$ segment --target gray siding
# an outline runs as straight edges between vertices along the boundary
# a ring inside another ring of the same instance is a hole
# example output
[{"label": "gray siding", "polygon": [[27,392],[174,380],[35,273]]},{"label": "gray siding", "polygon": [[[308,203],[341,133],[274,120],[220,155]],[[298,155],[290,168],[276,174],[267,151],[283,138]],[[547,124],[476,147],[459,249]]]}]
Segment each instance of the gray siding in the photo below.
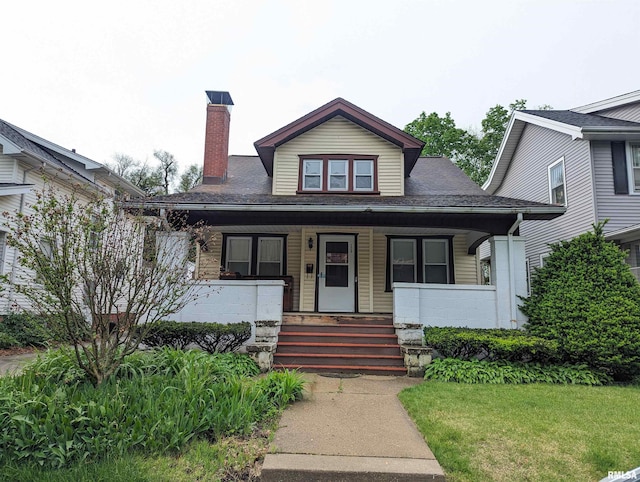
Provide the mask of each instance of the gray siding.
[{"label": "gray siding", "polygon": [[597,213],[598,221],[610,219],[605,228],[605,232],[615,231],[633,225],[640,224],[640,194],[615,195],[614,189],[611,146],[610,142],[594,141],[592,145],[592,152],[594,167]]},{"label": "gray siding", "polygon": [[549,252],[548,244],[564,239],[570,239],[589,229],[595,220],[595,209],[592,196],[593,186],[589,141],[571,140],[571,136],[527,123],[516,149],[503,182],[494,194],[540,202],[549,203],[548,166],[564,156],[565,167],[565,187],[568,204],[566,213],[558,218],[550,221],[524,221],[520,228],[520,234],[526,237],[526,255],[532,267],[539,265],[540,254]]},{"label": "gray siding", "polygon": [[611,109],[605,110],[598,112],[594,113],[600,115],[607,117],[630,121],[636,122],[640,122],[640,103],[635,103]]}]

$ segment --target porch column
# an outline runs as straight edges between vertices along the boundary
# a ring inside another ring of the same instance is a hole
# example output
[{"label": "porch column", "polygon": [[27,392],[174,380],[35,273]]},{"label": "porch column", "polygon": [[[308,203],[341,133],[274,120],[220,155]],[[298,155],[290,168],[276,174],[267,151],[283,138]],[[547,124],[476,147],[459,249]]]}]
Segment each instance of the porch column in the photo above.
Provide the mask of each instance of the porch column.
[{"label": "porch column", "polygon": [[158,262],[162,265],[178,267],[184,266],[184,264],[188,255],[190,235],[186,232],[170,231],[161,231],[156,233],[156,246]]},{"label": "porch column", "polygon": [[496,288],[496,300],[497,328],[520,328],[526,321],[526,317],[519,311],[520,300],[518,296],[527,296],[525,250],[525,239],[520,236],[512,236],[509,243],[509,236],[495,236],[489,239],[491,250],[491,279]]}]

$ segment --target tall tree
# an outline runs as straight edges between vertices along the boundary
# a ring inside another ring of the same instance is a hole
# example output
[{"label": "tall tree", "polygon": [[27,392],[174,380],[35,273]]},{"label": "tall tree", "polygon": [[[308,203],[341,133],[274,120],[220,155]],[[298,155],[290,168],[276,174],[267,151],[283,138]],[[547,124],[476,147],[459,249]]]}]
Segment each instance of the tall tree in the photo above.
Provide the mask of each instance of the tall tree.
[{"label": "tall tree", "polygon": [[196,186],[202,182],[203,170],[202,165],[192,164],[184,171],[180,177],[180,181],[178,185],[178,192],[184,192],[188,191]]},{"label": "tall tree", "polygon": [[159,168],[153,168],[144,163],[131,170],[125,177],[129,181],[144,191],[146,196],[154,196],[164,193],[163,176]]},{"label": "tall tree", "polygon": [[128,179],[128,176],[134,168],[135,168],[140,164],[134,158],[128,155],[121,153],[115,153],[113,156],[113,163],[107,163],[107,167],[108,167],[120,176]]},{"label": "tall tree", "polygon": [[154,156],[160,163],[159,169],[162,180],[162,186],[164,190],[164,194],[168,194],[171,186],[177,174],[177,162],[172,154],[163,150],[155,150],[153,154]]},{"label": "tall tree", "polygon": [[[33,215],[4,213],[6,223],[14,227],[8,241],[20,254],[20,262],[26,269],[24,282],[17,284],[19,292],[29,299],[34,309],[40,310],[48,320],[71,340],[79,366],[97,386],[113,374],[125,357],[136,349],[151,323],[178,311],[188,302],[194,286],[187,278],[187,256],[175,256],[179,243],[197,235],[191,227],[181,236],[156,236],[151,243],[142,243],[148,228],[142,217],[117,209],[110,200],[75,188],[69,193],[64,193],[46,184],[31,207]],[[32,283],[34,274],[39,283]],[[162,225],[155,230],[162,231]]]},{"label": "tall tree", "polygon": [[[424,111],[413,121],[404,128],[406,132],[422,140],[426,143],[421,155],[442,155],[448,157],[455,163],[477,184],[482,185],[488,177],[504,136],[510,117],[514,110],[526,109],[526,100],[518,99],[509,105],[509,109],[499,105],[490,108],[481,124],[481,131],[477,133],[456,127],[455,122],[448,111],[443,118],[434,112],[428,115]],[[543,105],[539,109],[551,109],[550,105]]]}]

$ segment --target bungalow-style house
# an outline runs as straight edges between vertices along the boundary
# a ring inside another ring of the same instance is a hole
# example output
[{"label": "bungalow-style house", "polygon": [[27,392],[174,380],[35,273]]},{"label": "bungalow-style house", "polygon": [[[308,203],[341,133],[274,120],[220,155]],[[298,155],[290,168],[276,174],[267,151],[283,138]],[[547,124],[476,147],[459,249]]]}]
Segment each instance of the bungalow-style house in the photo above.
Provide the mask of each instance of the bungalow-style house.
[{"label": "bungalow-style house", "polygon": [[[530,268],[542,265],[550,250],[549,244],[570,239],[591,229],[592,224],[609,219],[604,229],[606,237],[629,251],[628,261],[638,277],[640,271],[640,90],[580,107],[567,110],[522,110],[513,113],[489,178],[483,188],[489,195],[516,196],[527,200],[567,207],[563,217],[544,223],[522,222],[519,233],[526,238],[526,257]],[[483,254],[488,257],[488,247]]]},{"label": "bungalow-style house", "polygon": [[[6,212],[29,214],[37,192],[42,190],[45,178],[54,187],[63,192],[69,192],[70,185],[79,184],[88,190],[96,191],[110,196],[122,198],[141,196],[145,193],[103,165],[76,153],[74,149],[69,150],[0,119],[0,214]],[[24,282],[29,276],[19,264],[18,252],[6,244],[10,228],[0,221],[0,273],[7,281],[0,281],[2,289],[0,296],[0,315],[15,310],[30,309],[28,302],[15,291],[15,284]]]},{"label": "bungalow-style house", "polygon": [[[228,144],[231,98],[228,92],[208,92],[203,184],[188,192],[152,198],[129,205],[157,211],[170,210],[186,213],[191,222],[205,222],[208,234],[198,245],[195,278],[216,287],[216,293],[179,319],[240,320],[232,310],[244,310],[244,320],[284,322],[278,338],[277,363],[293,366],[305,365],[301,358],[285,360],[286,340],[292,340],[290,332],[312,331],[301,338],[306,348],[350,340],[356,353],[363,341],[360,335],[340,333],[322,334],[320,324],[333,323],[339,325],[356,322],[361,333],[383,344],[391,343],[374,323],[417,328],[422,324],[515,328],[525,321],[517,309],[517,295],[526,293],[524,243],[517,230],[524,220],[543,223],[562,214],[565,207],[493,195],[481,190],[446,157],[419,157],[424,143],[340,97],[254,142],[258,156],[228,156]],[[493,286],[480,286],[476,249],[485,239],[491,242],[494,271]],[[284,285],[275,297],[238,291],[262,283]],[[313,354],[316,367],[326,366],[331,346]],[[417,343],[422,339],[418,328]]]}]

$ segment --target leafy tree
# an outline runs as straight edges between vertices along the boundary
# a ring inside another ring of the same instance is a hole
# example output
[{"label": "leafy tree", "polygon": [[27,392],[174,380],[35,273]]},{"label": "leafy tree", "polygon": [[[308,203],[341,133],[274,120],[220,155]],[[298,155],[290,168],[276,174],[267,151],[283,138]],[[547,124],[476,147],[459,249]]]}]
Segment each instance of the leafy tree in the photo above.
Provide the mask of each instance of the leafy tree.
[{"label": "leafy tree", "polygon": [[[448,111],[443,118],[434,112],[428,115],[424,111],[413,121],[406,126],[404,131],[420,139],[426,143],[421,155],[425,156],[434,155],[446,156],[459,166],[473,181],[480,185],[484,183],[490,174],[493,162],[496,157],[507,127],[510,117],[514,110],[526,109],[526,100],[519,99],[510,104],[508,109],[500,105],[490,108],[481,124],[481,132],[477,133],[456,127],[455,122]],[[550,109],[551,105],[540,106],[539,109]]]},{"label": "leafy tree", "polygon": [[177,174],[177,162],[174,156],[168,152],[163,150],[155,150],[153,154],[156,159],[160,162],[159,171],[161,179],[161,183],[164,194],[169,194],[170,187],[174,180]]},{"label": "leafy tree", "polygon": [[113,156],[113,163],[107,163],[107,166],[117,174],[127,179],[133,169],[134,169],[140,164],[134,158],[128,155],[120,153],[115,153]]},{"label": "leafy tree", "polygon": [[202,182],[203,167],[196,164],[192,164],[182,173],[178,187],[178,192],[184,192],[188,191],[196,186]]},{"label": "leafy tree", "polygon": [[[30,215],[5,213],[6,223],[13,228],[8,242],[20,252],[20,263],[25,269],[22,282],[15,287],[43,315],[72,342],[79,367],[85,371],[94,384],[99,385],[115,371],[125,357],[136,349],[150,324],[179,310],[185,305],[194,288],[187,278],[187,258],[166,254],[175,252],[177,237],[159,236],[153,245],[142,243],[147,228],[141,215],[124,212],[107,199],[74,186],[68,195],[47,184],[38,194]],[[144,254],[148,250],[154,253],[151,257]]]},{"label": "leafy tree", "polygon": [[552,252],[545,260],[544,266],[536,270],[532,277],[532,296],[523,299],[522,312],[530,318],[526,329],[533,335],[557,341],[563,358],[566,362],[586,364],[595,369],[601,370],[619,380],[627,380],[640,374],[640,286],[624,261],[625,253],[614,244],[605,240],[603,233],[604,222],[593,225],[593,231],[581,235],[571,240],[551,245]]},{"label": "leafy tree", "polygon": [[163,178],[162,172],[157,168],[152,168],[145,164],[139,165],[130,171],[125,177],[129,181],[144,191],[146,196],[153,196],[164,193]]}]

